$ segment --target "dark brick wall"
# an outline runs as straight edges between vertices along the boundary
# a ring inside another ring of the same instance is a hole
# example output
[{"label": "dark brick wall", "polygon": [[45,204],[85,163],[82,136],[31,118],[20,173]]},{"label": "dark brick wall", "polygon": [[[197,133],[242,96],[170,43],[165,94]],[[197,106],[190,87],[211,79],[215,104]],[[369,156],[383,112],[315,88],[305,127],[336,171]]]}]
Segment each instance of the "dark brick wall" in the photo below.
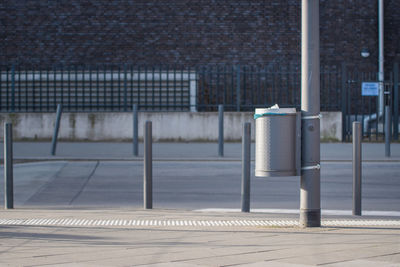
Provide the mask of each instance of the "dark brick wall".
[{"label": "dark brick wall", "polygon": [[[158,65],[163,64],[176,64],[190,66],[221,63],[236,64],[286,64],[290,62],[300,66],[300,40],[301,0],[254,0],[250,1],[232,0],[145,0],[138,1],[126,0],[59,0],[55,1],[33,0],[2,0],[0,4],[0,19],[1,27],[0,60],[2,64],[37,65],[69,64],[126,63]],[[377,0],[320,0],[321,51],[321,64],[330,65],[346,61],[354,65],[373,71],[377,70],[378,43],[377,22]],[[399,36],[400,23],[398,13],[400,9],[400,0],[385,0],[386,18],[385,22],[386,30],[385,43],[386,63],[391,65],[395,58],[399,58]],[[360,53],[362,47],[368,48],[372,55],[366,59],[361,58]]]}]

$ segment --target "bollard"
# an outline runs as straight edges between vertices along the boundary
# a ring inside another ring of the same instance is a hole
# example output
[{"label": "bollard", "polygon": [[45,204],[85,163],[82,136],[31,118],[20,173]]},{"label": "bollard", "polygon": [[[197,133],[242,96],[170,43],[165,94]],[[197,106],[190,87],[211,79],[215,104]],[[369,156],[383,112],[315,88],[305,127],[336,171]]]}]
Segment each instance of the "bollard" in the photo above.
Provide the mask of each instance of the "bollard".
[{"label": "bollard", "polygon": [[13,159],[12,136],[12,123],[5,123],[4,126],[4,181],[5,203],[5,209],[14,209],[14,203],[13,180]]},{"label": "bollard", "polygon": [[138,106],[139,105],[135,104],[133,106],[133,154],[134,156],[138,156]]},{"label": "bollard", "polygon": [[241,212],[250,212],[250,165],[251,143],[251,123],[243,123],[242,146],[242,178],[241,189],[242,205]]},{"label": "bollard", "polygon": [[224,107],[223,105],[219,105],[218,108],[219,127],[218,136],[218,155],[221,157],[225,156],[224,155],[224,113]]},{"label": "bollard", "polygon": [[152,209],[152,122],[150,121],[146,121],[145,125],[144,140],[144,209]]},{"label": "bollard", "polygon": [[51,151],[51,155],[53,155],[54,156],[56,152],[57,140],[60,124],[61,117],[62,111],[62,106],[63,105],[59,104],[57,105],[56,118],[56,119],[54,131],[52,139]]},{"label": "bollard", "polygon": [[390,157],[391,155],[390,147],[391,131],[391,113],[390,106],[386,105],[388,106],[385,106],[385,155],[386,157]]},{"label": "bollard", "polygon": [[353,210],[351,214],[361,216],[361,164],[362,160],[361,149],[361,140],[362,136],[361,123],[359,122],[353,122]]}]

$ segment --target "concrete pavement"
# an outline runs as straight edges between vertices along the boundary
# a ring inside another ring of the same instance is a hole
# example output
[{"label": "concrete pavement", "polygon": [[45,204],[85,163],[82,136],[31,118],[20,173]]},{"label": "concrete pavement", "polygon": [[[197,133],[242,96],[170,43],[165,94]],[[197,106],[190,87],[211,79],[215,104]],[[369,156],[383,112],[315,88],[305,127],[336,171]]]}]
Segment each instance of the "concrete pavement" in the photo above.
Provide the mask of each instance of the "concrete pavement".
[{"label": "concrete pavement", "polygon": [[[288,226],[282,222],[297,221],[295,217],[270,214],[216,213],[207,213],[171,210],[94,210],[24,210],[0,211],[0,265],[9,266],[192,266],[279,266],[287,267],[322,266],[336,267],[357,266],[374,267],[378,266],[389,267],[400,266],[400,221],[362,219],[358,221],[370,221],[369,225],[362,226],[353,218],[324,217],[322,222],[338,222],[344,225],[327,225],[320,228],[302,229],[292,225]],[[268,225],[268,221],[276,224]]]}]

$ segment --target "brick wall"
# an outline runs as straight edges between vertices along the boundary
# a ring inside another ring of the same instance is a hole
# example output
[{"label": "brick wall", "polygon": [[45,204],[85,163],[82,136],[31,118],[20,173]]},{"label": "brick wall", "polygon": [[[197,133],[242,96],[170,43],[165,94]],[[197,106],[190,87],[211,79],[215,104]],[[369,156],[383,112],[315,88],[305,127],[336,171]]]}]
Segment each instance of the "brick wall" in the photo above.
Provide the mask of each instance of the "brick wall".
[{"label": "brick wall", "polygon": [[[15,63],[21,65],[50,66],[54,64],[68,64],[127,63],[156,65],[165,64],[174,64],[190,66],[221,63],[236,64],[286,64],[290,62],[300,66],[300,38],[301,0],[254,0],[250,1],[232,0],[144,0],[137,1],[125,0],[112,1],[106,0],[72,0],[48,1],[26,0],[3,0],[0,4],[0,22],[2,26],[0,48],[0,60],[2,64]],[[378,44],[377,21],[377,0],[320,0],[321,53],[321,65],[331,65],[345,61],[371,71],[377,71]],[[400,24],[397,12],[400,8],[400,2],[396,0],[385,0],[385,28],[386,64],[391,66],[394,59],[399,57],[400,52],[398,43]],[[361,58],[360,53],[362,47],[368,48],[372,56],[366,59]]]}]

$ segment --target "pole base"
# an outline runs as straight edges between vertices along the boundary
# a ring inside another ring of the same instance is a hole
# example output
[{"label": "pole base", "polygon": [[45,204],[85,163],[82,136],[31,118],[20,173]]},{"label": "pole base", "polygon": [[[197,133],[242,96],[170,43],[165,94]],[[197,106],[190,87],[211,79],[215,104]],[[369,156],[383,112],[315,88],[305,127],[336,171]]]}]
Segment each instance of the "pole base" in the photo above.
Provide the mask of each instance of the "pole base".
[{"label": "pole base", "polygon": [[320,209],[314,210],[302,210],[301,208],[300,213],[300,223],[299,221],[300,227],[306,228],[307,227],[320,227],[321,225],[321,211]]}]

